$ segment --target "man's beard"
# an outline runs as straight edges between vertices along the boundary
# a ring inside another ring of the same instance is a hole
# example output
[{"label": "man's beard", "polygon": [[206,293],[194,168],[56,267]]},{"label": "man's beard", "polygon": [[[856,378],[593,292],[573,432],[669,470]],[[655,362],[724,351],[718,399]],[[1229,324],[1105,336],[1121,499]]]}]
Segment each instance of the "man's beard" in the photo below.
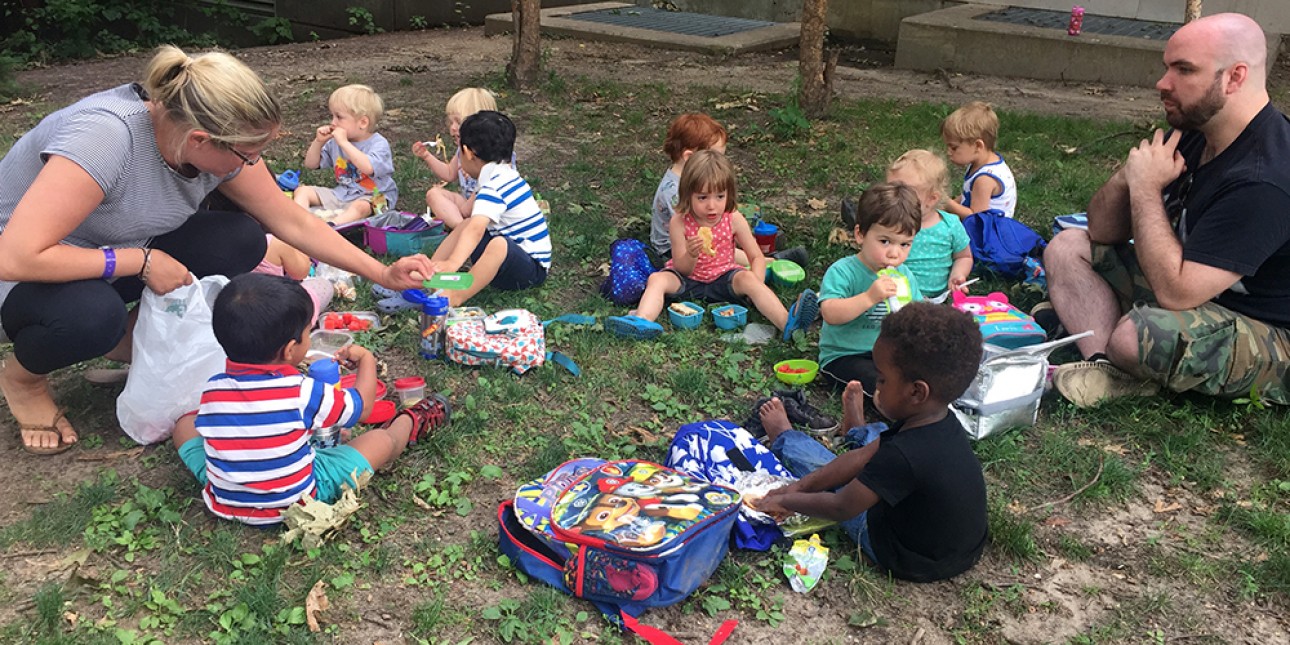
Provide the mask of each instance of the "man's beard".
[{"label": "man's beard", "polygon": [[[1212,85],[1195,105],[1185,106],[1179,103],[1174,113],[1166,112],[1166,119],[1170,126],[1179,130],[1196,130],[1203,126],[1217,114],[1225,106],[1226,100],[1222,92],[1222,71],[1220,70]],[[1162,99],[1167,98],[1162,92]]]}]

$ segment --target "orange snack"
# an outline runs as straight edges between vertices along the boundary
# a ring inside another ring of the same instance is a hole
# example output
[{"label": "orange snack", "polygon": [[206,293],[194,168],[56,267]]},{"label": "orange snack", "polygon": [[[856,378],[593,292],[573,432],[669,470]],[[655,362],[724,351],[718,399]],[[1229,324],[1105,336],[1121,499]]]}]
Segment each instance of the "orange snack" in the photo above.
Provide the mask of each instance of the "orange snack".
[{"label": "orange snack", "polygon": [[712,229],[709,227],[700,227],[698,230],[698,235],[703,241],[703,253],[709,256],[715,256],[715,249],[713,245],[713,238]]}]

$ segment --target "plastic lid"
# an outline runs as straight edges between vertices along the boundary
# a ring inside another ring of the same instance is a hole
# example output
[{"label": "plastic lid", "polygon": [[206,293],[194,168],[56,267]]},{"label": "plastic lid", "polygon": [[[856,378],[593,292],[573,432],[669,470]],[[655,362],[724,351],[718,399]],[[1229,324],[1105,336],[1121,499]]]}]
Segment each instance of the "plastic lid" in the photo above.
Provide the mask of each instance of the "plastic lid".
[{"label": "plastic lid", "polygon": [[333,384],[340,381],[339,365],[334,359],[328,358],[324,358],[316,361],[309,366],[309,376],[314,379],[326,383]]},{"label": "plastic lid", "polygon": [[425,378],[418,376],[407,377],[396,379],[394,382],[394,386],[396,390],[407,390],[424,387],[425,385]]},{"label": "plastic lid", "polygon": [[772,235],[777,233],[778,229],[777,225],[769,223],[760,220],[753,229],[754,235]]},{"label": "plastic lid", "polygon": [[425,299],[423,307],[423,312],[427,315],[447,315],[450,307],[448,298],[443,296],[431,296]]},{"label": "plastic lid", "polygon": [[789,260],[775,260],[770,263],[770,270],[783,281],[790,282],[799,282],[805,279],[805,272],[803,268],[794,262]]}]

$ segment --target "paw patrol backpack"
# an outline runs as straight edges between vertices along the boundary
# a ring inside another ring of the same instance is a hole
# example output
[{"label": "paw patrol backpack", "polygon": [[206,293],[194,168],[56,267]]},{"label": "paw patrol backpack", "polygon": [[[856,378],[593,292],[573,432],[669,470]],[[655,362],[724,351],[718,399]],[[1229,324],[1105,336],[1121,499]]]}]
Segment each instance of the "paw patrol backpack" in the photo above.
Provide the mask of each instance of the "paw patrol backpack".
[{"label": "paw patrol backpack", "polygon": [[[538,479],[520,487],[514,500],[506,500],[498,507],[500,549],[517,569],[573,596],[590,600],[612,621],[654,645],[679,643],[664,631],[638,623],[637,616],[650,607],[668,606],[684,599],[710,577],[727,553],[732,528],[742,503],[737,491],[695,478],[651,462],[632,460],[611,461],[583,458],[569,461]],[[738,623],[727,621],[709,643],[722,643]]]}]

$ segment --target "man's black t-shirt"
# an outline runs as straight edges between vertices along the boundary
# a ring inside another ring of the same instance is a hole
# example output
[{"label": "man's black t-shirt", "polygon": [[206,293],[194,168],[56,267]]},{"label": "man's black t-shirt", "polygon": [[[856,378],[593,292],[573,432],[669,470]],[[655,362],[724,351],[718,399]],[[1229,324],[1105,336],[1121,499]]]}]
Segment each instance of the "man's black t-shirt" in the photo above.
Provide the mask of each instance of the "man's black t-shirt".
[{"label": "man's black t-shirt", "polygon": [[1213,301],[1234,311],[1282,328],[1290,328],[1290,121],[1269,102],[1230,146],[1203,166],[1200,162],[1206,143],[1204,135],[1196,131],[1183,132],[1178,148],[1186,163],[1186,171],[1163,191],[1166,207],[1183,243],[1183,259],[1238,273],[1244,277]]},{"label": "man's black t-shirt", "polygon": [[898,425],[882,434],[878,449],[857,477],[860,482],[875,492],[881,500],[868,511],[867,522],[871,543],[880,565],[896,577],[921,582],[945,579],[967,570],[978,560],[988,536],[985,484],[980,464],[972,450],[964,428],[951,413],[945,419],[926,426],[904,429]]}]

